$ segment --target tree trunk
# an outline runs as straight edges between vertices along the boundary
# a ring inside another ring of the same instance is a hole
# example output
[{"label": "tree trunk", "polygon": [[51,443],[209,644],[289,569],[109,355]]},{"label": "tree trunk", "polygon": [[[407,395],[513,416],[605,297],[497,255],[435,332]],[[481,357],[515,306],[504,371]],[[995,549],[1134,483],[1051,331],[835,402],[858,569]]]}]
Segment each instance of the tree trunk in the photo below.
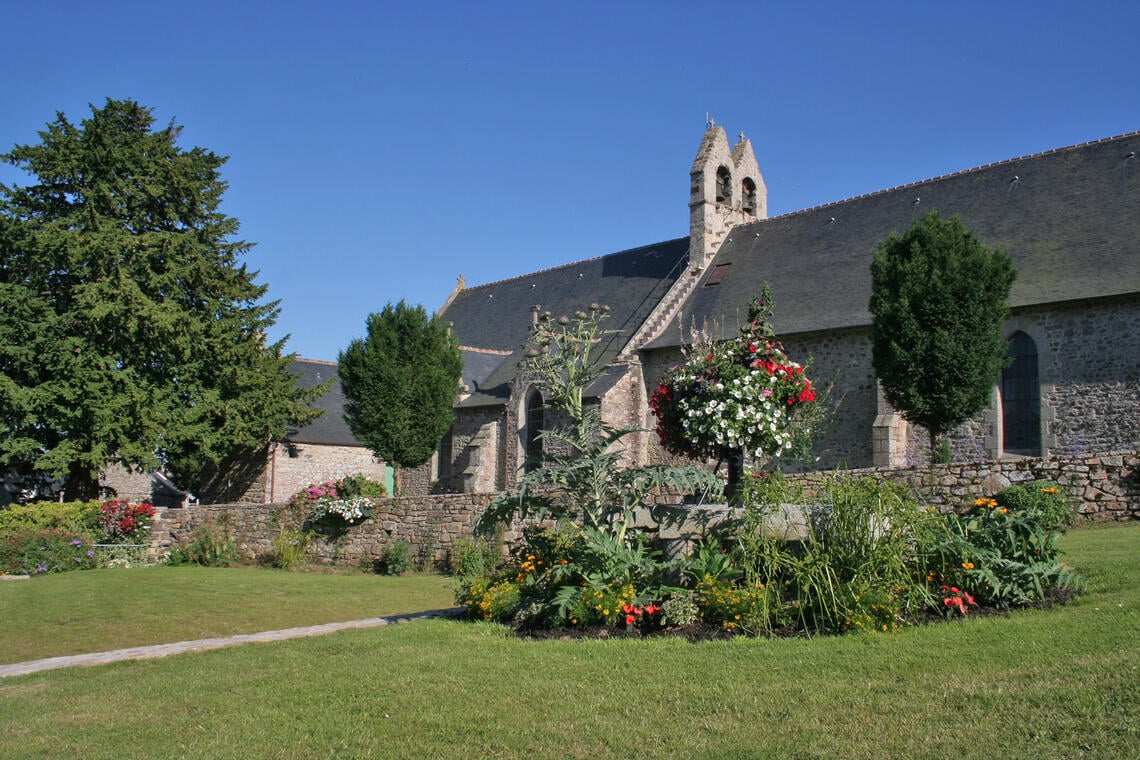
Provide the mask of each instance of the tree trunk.
[{"label": "tree trunk", "polygon": [[88,470],[77,463],[73,462],[70,467],[64,487],[64,498],[68,501],[86,501],[99,499],[100,491],[97,471],[94,475]]},{"label": "tree trunk", "polygon": [[735,450],[728,453],[726,457],[728,468],[728,478],[725,490],[726,502],[730,508],[743,507],[744,463],[744,450]]}]

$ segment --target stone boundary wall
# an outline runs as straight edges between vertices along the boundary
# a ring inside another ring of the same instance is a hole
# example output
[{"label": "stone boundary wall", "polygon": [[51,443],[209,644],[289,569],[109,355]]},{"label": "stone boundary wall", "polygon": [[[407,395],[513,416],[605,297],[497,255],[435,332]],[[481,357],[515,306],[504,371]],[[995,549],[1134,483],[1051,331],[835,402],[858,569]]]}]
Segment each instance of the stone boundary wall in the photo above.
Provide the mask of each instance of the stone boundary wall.
[{"label": "stone boundary wall", "polygon": [[[1076,457],[945,464],[930,468],[887,469],[871,468],[845,471],[841,474],[884,478],[910,484],[924,501],[945,511],[971,506],[974,498],[991,495],[1012,484],[1037,479],[1055,481],[1073,501],[1086,522],[1101,522],[1140,519],[1140,452],[1133,451]],[[406,540],[417,562],[442,567],[455,540],[473,535],[474,524],[496,494],[450,494],[382,499],[375,500],[373,517],[349,529],[337,539],[318,537],[310,547],[310,553],[323,562],[354,566],[371,566],[395,541]],[[216,525],[227,531],[245,556],[256,557],[269,553],[274,538],[283,529],[298,528],[304,516],[287,505],[232,504],[159,509],[151,532],[152,550],[160,555],[190,538],[199,525]],[[659,523],[677,520],[675,501],[663,500],[661,506],[672,506],[671,510],[648,509],[643,512]],[[833,471],[787,475],[790,480],[810,487],[837,473]],[[668,526],[658,525],[663,538]]]},{"label": "stone boundary wall", "polygon": [[[439,565],[446,561],[448,550],[457,539],[472,536],[475,523],[495,494],[376,499],[372,517],[357,525],[351,526],[339,537],[318,536],[309,546],[309,555],[329,564],[369,567],[382,556],[383,550],[401,540],[407,541],[417,563]],[[226,532],[243,556],[257,558],[271,552],[274,538],[283,530],[300,528],[304,516],[295,508],[285,504],[267,505],[230,504],[157,509],[151,532],[151,550],[159,556],[166,554],[172,547],[190,541],[199,526],[214,526]]]},{"label": "stone boundary wall", "polygon": [[[1039,459],[1033,458],[956,463],[903,469],[869,468],[844,471],[849,475],[878,477],[909,484],[926,503],[946,512],[971,506],[975,498],[992,495],[1012,484],[1038,479],[1056,482],[1077,507],[1079,514],[1089,522],[1101,522],[1140,519],[1140,451],[1125,451],[1082,456]],[[835,472],[812,472],[786,475],[790,481],[810,488]]]}]

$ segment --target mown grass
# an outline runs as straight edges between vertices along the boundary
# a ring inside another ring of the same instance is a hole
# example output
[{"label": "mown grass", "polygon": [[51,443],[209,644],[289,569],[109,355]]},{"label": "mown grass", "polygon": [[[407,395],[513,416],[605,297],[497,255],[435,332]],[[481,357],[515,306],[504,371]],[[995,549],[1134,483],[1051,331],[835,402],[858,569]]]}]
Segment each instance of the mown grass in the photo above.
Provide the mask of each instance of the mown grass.
[{"label": "mown grass", "polygon": [[64,655],[301,626],[452,607],[454,582],[441,576],[417,575],[401,577],[288,572],[254,568],[210,568],[186,566],[96,570],[73,572],[0,583],[0,619],[5,633],[0,638],[0,664]]},{"label": "mown grass", "polygon": [[680,640],[530,641],[511,638],[500,627],[439,620],[93,668],[56,671],[0,681],[0,757],[239,757],[243,758],[400,757],[1054,757],[1132,758],[1140,755],[1140,647],[1140,525],[1074,532],[1063,539],[1068,561],[1089,576],[1093,585],[1082,598],[1065,607],[907,629],[897,634],[790,640],[736,640],[690,644]]}]

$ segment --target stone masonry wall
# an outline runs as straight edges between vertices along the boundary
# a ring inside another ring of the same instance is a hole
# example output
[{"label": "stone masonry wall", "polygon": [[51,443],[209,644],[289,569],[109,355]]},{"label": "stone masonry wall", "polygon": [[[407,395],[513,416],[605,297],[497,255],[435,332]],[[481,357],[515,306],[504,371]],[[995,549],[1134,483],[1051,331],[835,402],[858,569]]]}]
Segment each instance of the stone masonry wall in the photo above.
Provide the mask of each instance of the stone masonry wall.
[{"label": "stone masonry wall", "polygon": [[[1047,480],[1056,483],[1077,507],[1079,515],[1091,522],[1120,521],[1140,518],[1140,452],[1132,451],[1047,459],[1025,458],[996,461],[982,461],[900,469],[869,468],[848,471],[849,475],[877,477],[909,484],[924,502],[943,511],[953,511],[971,506],[975,498],[991,496],[1009,485],[1032,480]],[[813,472],[788,475],[789,480],[811,487],[836,473]]]},{"label": "stone masonry wall", "polygon": [[[1007,337],[1020,330],[1032,338],[1037,348],[1042,420],[1042,445],[1045,455],[1075,455],[1132,448],[1140,444],[1140,349],[1135,336],[1140,335],[1140,298],[1131,296],[1088,303],[1068,304],[1017,310],[1006,322],[1002,330]],[[997,392],[986,410],[948,435],[955,460],[1000,456],[996,438],[1001,421]],[[917,425],[910,425],[907,452],[908,464],[920,465],[929,461],[928,432]]]},{"label": "stone masonry wall", "polygon": [[[816,468],[855,467],[869,467],[872,463],[872,430],[877,410],[877,384],[871,366],[871,347],[869,329],[854,329],[801,335],[785,342],[786,353],[793,361],[809,365],[808,375],[820,390],[832,386],[826,402],[834,412],[825,429],[816,437],[813,453],[818,459],[811,464]],[[644,382],[649,394],[653,392],[663,374],[682,358],[678,351],[656,352],[644,358]],[[644,461],[651,463],[673,461],[660,445],[655,434],[649,433],[645,444],[648,453]],[[643,426],[651,430],[655,424],[655,419],[648,413]]]},{"label": "stone masonry wall", "polygon": [[363,474],[373,481],[384,482],[386,472],[385,465],[375,457],[368,448],[357,446],[339,446],[315,444],[288,444],[278,443],[270,452],[269,465],[270,469],[262,502],[271,504],[285,501],[302,489],[310,485],[330,480],[335,481],[347,476]]},{"label": "stone masonry wall", "polygon": [[[459,538],[472,536],[475,523],[494,495],[457,495],[374,500],[373,517],[349,529],[339,538],[318,537],[310,546],[310,551],[319,561],[348,566],[369,566],[382,555],[383,550],[400,540],[407,541],[418,562],[437,565],[446,561],[448,548]],[[161,556],[173,547],[192,539],[195,530],[201,526],[212,526],[225,532],[235,543],[240,553],[249,558],[258,558],[270,552],[273,540],[283,529],[299,529],[304,516],[286,504],[266,505],[233,504],[158,509],[151,533],[152,549]]]},{"label": "stone masonry wall", "polygon": [[[950,464],[929,468],[888,469],[874,468],[848,471],[844,474],[898,480],[911,484],[923,500],[946,511],[970,505],[975,497],[991,495],[1011,484],[1037,479],[1055,481],[1073,501],[1086,522],[1140,520],[1140,451],[1131,451],[1093,456]],[[350,566],[370,566],[386,548],[401,539],[408,542],[418,562],[441,566],[455,540],[473,535],[474,524],[496,494],[451,494],[375,500],[374,517],[348,529],[339,539],[317,539],[310,549],[321,561]],[[266,555],[282,528],[299,528],[302,516],[286,505],[255,505],[240,504],[158,509],[152,532],[152,550],[160,554],[191,538],[196,527],[210,525],[226,530],[246,557]],[[829,474],[816,472],[791,475],[791,479],[810,486]],[[673,500],[663,500],[663,505],[672,506]],[[656,528],[664,535],[665,525]]]}]

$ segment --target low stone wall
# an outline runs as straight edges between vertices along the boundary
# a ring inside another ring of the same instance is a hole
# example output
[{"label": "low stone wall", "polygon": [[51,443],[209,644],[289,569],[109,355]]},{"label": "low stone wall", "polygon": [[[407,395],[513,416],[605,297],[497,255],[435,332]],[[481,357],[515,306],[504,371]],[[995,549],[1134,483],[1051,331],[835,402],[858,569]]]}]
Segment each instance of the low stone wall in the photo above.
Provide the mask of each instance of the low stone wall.
[{"label": "low stone wall", "polygon": [[[1084,520],[1098,522],[1140,519],[1140,452],[1127,452],[1058,459],[1024,459],[993,462],[955,463],[928,468],[892,469],[873,468],[845,471],[848,475],[875,477],[909,483],[924,502],[946,511],[970,506],[976,497],[989,496],[1014,483],[1038,479],[1055,481],[1077,505]],[[373,517],[334,538],[321,537],[314,541],[309,551],[324,562],[355,566],[369,566],[399,539],[407,541],[420,564],[443,565],[455,540],[473,535],[474,524],[496,494],[449,494],[375,500]],[[213,525],[227,531],[244,555],[255,558],[271,551],[273,539],[281,530],[298,528],[304,516],[288,506],[235,504],[158,509],[152,532],[152,550],[160,554],[191,538],[198,525]],[[658,534],[659,539],[686,542],[720,520],[712,514],[717,508],[685,508],[669,502],[638,510],[639,526]],[[791,474],[788,478],[810,488],[835,472]]]},{"label": "low stone wall", "polygon": [[[1012,484],[1040,479],[1057,483],[1086,520],[1096,522],[1140,519],[1140,452],[1129,451],[1073,457],[1041,459],[1023,458],[1006,460],[957,463],[902,469],[869,468],[846,471],[853,476],[870,476],[906,483],[915,490],[921,500],[944,511],[956,510],[971,506],[975,498],[992,495]],[[836,473],[831,472],[789,474],[787,479],[810,488]]]},{"label": "low stone wall", "polygon": [[[439,565],[446,561],[448,550],[456,539],[473,536],[474,524],[494,496],[493,494],[379,499],[373,505],[373,516],[336,537],[319,536],[310,544],[309,553],[324,562],[352,566],[368,566],[381,557],[384,550],[401,540],[407,541],[418,563]],[[283,530],[300,528],[304,516],[288,505],[256,505],[234,504],[158,509],[152,529],[152,550],[161,556],[175,546],[192,540],[195,529],[201,526],[213,526],[225,532],[244,556],[254,558],[269,554],[275,537]]]}]

